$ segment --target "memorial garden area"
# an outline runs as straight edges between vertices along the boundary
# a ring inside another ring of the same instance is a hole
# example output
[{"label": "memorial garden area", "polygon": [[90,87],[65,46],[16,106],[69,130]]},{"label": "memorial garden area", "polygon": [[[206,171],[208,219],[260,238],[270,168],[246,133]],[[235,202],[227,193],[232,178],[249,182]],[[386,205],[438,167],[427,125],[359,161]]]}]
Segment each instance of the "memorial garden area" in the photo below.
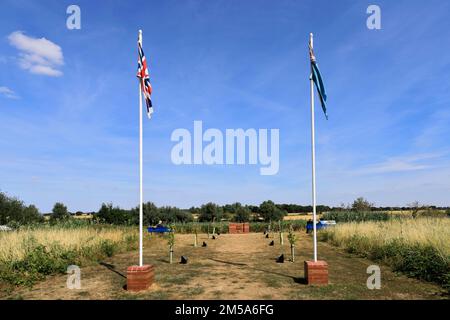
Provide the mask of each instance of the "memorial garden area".
[{"label": "memorial garden area", "polygon": [[[43,215],[33,206],[26,206],[21,201],[0,193],[0,225],[5,226],[0,233],[0,299],[273,299],[289,300],[316,299],[448,299],[450,280],[450,213],[448,208],[425,207],[415,203],[403,208],[376,208],[363,199],[358,199],[349,207],[333,208],[318,206],[319,217],[324,220],[335,220],[336,225],[319,230],[318,259],[328,262],[328,285],[308,285],[304,277],[304,261],[312,259],[312,234],[306,232],[307,221],[311,219],[310,208],[306,206],[279,204],[267,201],[258,206],[236,204],[220,206],[212,203],[184,210],[172,207],[157,207],[151,203],[144,204],[144,226],[163,224],[174,232],[161,234],[144,233],[144,262],[154,267],[154,280],[149,289],[137,292],[127,291],[127,268],[138,259],[138,208],[125,210],[106,203],[96,212],[70,214],[62,203],[56,203],[51,214]],[[378,265],[381,272],[381,289],[368,289],[368,266]],[[81,285],[79,289],[69,289],[67,269],[71,265],[80,266]]]}]

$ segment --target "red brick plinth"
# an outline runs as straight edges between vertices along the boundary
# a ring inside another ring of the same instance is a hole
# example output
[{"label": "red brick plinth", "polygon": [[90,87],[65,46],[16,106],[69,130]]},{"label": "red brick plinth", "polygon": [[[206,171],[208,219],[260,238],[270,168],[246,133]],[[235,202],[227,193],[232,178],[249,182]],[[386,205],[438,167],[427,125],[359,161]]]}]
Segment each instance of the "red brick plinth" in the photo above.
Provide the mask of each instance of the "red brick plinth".
[{"label": "red brick plinth", "polygon": [[142,266],[131,266],[127,268],[127,291],[140,291],[148,289],[153,283],[154,279],[154,267],[151,265],[146,265]]},{"label": "red brick plinth", "polygon": [[249,233],[250,231],[249,223],[229,223],[229,233],[232,234]]},{"label": "red brick plinth", "polygon": [[318,262],[310,261],[305,261],[304,264],[304,273],[307,284],[314,285],[327,285],[328,283],[328,264],[324,261],[316,261]]}]

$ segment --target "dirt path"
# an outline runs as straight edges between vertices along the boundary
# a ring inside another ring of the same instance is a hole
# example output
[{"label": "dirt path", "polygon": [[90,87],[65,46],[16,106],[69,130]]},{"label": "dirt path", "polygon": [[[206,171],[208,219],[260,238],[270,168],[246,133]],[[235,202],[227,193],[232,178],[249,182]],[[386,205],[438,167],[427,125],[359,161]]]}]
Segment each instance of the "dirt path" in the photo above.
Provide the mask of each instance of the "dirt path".
[{"label": "dirt path", "polygon": [[[278,238],[266,240],[261,233],[243,235],[220,235],[217,240],[207,239],[206,235],[199,235],[199,243],[207,241],[207,248],[193,247],[193,235],[176,235],[175,262],[182,254],[190,259],[187,265],[169,264],[166,240],[157,236],[146,236],[144,261],[156,266],[156,283],[148,291],[141,293],[131,293],[124,291],[126,268],[138,260],[137,251],[117,255],[101,264],[82,268],[82,289],[76,290],[66,289],[66,275],[51,276],[31,289],[20,289],[13,293],[12,298],[37,299],[440,299],[444,298],[442,289],[435,285],[408,278],[394,273],[386,266],[380,265],[382,273],[382,288],[378,290],[369,290],[366,286],[367,277],[366,268],[374,262],[350,255],[325,243],[319,243],[319,258],[328,261],[330,285],[322,287],[308,286],[303,282],[303,261],[311,258],[312,246],[311,238],[303,233],[299,234],[300,239],[297,246],[295,262],[286,261],[282,264],[276,263],[274,259],[282,253],[289,259],[291,252],[286,238],[284,247],[280,246]],[[268,245],[271,240],[275,241],[274,247]]]}]

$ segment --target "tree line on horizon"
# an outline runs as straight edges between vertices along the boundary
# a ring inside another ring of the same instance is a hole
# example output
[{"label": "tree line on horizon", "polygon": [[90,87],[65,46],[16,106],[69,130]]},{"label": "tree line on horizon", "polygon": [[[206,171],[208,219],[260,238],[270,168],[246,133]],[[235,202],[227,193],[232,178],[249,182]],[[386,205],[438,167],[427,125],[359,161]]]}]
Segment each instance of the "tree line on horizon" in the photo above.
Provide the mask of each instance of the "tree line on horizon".
[{"label": "tree line on horizon", "polygon": [[[304,206],[296,204],[277,204],[270,200],[262,202],[259,206],[251,205],[243,205],[238,202],[232,204],[220,205],[210,202],[198,207],[192,207],[184,210],[174,206],[167,206],[157,207],[153,202],[147,202],[143,204],[144,225],[154,225],[159,223],[192,222],[192,221],[205,222],[233,221],[238,222],[261,221],[279,221],[289,213],[306,214],[312,212],[312,206]],[[0,225],[22,225],[45,222],[45,218],[34,205],[25,205],[23,201],[0,192]],[[321,205],[316,206],[317,213],[348,211],[365,212],[403,210],[412,210],[413,214],[419,210],[426,208],[428,210],[445,210],[450,217],[450,207],[421,206],[417,201],[405,207],[376,207],[364,198],[359,197],[351,205],[336,207]],[[93,220],[99,223],[130,225],[136,225],[139,221],[139,207],[124,209],[109,203],[103,203],[97,212],[90,212],[93,216]],[[83,212],[70,213],[64,203],[56,202],[50,215],[49,223],[52,223],[71,219],[73,215],[79,215]]]}]

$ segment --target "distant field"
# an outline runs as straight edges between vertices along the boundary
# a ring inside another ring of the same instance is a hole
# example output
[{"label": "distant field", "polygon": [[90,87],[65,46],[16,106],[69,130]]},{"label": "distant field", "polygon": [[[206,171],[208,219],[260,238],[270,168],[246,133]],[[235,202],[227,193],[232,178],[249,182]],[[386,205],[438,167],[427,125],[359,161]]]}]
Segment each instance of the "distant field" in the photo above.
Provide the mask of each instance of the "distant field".
[{"label": "distant field", "polygon": [[[82,215],[72,215],[71,217],[75,219],[82,220],[89,220],[93,218],[93,215],[91,214],[84,214]],[[49,215],[45,215],[44,217],[45,221],[49,221],[50,220],[50,216]]]},{"label": "distant field", "polygon": [[[307,220],[312,219],[312,213],[307,213],[309,214],[289,214],[284,217],[285,222],[286,221],[299,220]],[[320,219],[321,215],[320,216],[318,213],[317,218]]]}]

